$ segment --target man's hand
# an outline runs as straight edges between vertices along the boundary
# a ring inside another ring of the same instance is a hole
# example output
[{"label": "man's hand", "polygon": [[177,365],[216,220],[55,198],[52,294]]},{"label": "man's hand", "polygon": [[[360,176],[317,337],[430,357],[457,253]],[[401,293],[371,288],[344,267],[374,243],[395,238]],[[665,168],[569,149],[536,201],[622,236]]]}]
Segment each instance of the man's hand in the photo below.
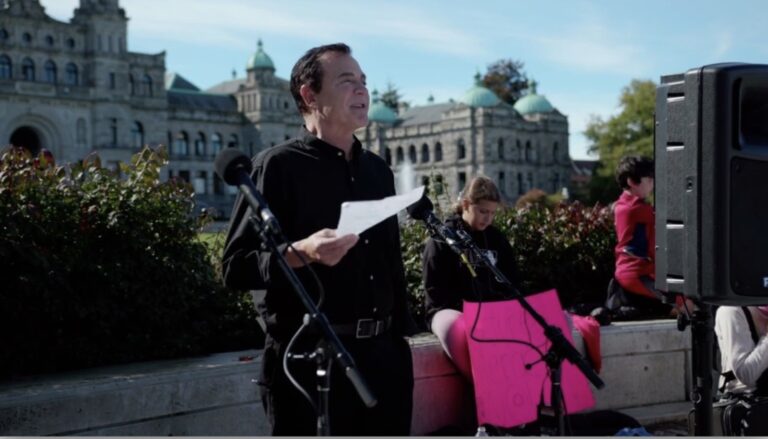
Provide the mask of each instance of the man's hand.
[{"label": "man's hand", "polygon": [[[310,263],[318,263],[330,266],[336,265],[357,242],[360,236],[353,234],[349,234],[342,236],[337,236],[335,230],[329,229],[322,229],[306,238],[293,243],[293,247]],[[303,266],[301,259],[289,248],[286,254],[286,258],[290,266],[294,268]]]}]

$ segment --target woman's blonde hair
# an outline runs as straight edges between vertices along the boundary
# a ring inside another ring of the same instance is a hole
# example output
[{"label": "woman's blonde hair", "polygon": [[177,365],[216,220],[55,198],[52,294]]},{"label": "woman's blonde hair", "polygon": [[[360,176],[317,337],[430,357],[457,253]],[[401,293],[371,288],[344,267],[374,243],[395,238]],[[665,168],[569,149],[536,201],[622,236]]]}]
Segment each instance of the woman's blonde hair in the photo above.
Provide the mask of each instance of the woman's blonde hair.
[{"label": "woman's blonde hair", "polygon": [[453,210],[458,214],[463,214],[463,201],[466,200],[471,204],[476,204],[482,201],[488,201],[501,203],[501,195],[493,180],[485,176],[480,175],[473,178],[467,183],[459,195],[457,203],[453,205]]}]

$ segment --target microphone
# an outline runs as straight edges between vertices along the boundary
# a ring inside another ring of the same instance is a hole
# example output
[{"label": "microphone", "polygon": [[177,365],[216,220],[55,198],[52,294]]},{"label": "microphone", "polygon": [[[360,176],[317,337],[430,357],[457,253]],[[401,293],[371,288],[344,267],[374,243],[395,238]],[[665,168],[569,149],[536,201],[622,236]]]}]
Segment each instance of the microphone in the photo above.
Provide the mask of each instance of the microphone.
[{"label": "microphone", "polygon": [[265,228],[273,233],[279,234],[280,230],[279,223],[269,208],[268,204],[254,184],[250,176],[252,169],[252,164],[250,159],[241,151],[236,148],[226,148],[217,154],[214,164],[216,174],[229,185],[237,186],[253,211],[257,213],[262,220]]},{"label": "microphone", "polygon": [[424,221],[432,236],[440,237],[458,255],[469,270],[473,277],[477,276],[465,253],[466,243],[472,238],[465,232],[460,230],[456,231],[442,223],[433,213],[433,203],[425,194],[420,200],[410,206],[406,209],[409,216],[414,219]]}]

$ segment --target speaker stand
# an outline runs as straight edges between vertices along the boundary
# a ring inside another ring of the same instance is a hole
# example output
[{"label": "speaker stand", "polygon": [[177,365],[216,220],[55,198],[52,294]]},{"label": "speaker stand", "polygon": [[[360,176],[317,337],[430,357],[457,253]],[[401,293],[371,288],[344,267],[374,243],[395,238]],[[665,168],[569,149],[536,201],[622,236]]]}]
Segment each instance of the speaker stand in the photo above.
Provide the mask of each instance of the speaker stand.
[{"label": "speaker stand", "polygon": [[712,376],[714,329],[711,306],[702,302],[695,301],[696,308],[690,320],[692,339],[692,384],[691,399],[694,404],[695,420],[695,436],[712,436],[712,426],[713,380]]}]

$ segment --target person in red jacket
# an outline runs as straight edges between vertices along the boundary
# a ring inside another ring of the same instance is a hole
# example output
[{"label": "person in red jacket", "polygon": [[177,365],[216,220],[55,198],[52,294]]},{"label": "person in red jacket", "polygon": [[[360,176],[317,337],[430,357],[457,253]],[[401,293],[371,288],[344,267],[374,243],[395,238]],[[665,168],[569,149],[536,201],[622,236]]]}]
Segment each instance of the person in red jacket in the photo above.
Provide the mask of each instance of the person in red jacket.
[{"label": "person in red jacket", "polygon": [[615,280],[627,291],[647,298],[662,300],[662,295],[654,289],[655,273],[655,215],[653,207],[646,200],[653,191],[654,183],[654,163],[650,158],[635,156],[626,156],[621,159],[617,169],[616,178],[623,191],[613,206],[617,243],[615,249]]}]

